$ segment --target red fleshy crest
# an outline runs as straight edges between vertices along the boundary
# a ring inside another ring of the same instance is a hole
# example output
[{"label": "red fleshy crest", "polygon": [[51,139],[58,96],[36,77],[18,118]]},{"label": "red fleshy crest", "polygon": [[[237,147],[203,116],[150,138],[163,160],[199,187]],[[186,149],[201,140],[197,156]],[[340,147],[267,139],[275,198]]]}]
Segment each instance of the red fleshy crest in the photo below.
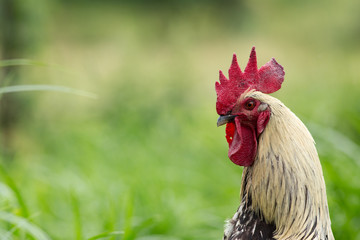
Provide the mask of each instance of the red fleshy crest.
[{"label": "red fleshy crest", "polygon": [[255,47],[253,47],[250,56],[249,61],[243,73],[238,64],[236,55],[234,53],[229,72],[229,79],[226,78],[222,71],[219,72],[219,82],[216,82],[215,87],[217,95],[216,109],[219,115],[224,115],[233,108],[241,94],[249,88],[266,93],[271,93],[275,92],[281,88],[281,85],[284,80],[285,73],[282,66],[276,62],[274,58],[273,58],[259,69],[257,67],[257,61]]}]

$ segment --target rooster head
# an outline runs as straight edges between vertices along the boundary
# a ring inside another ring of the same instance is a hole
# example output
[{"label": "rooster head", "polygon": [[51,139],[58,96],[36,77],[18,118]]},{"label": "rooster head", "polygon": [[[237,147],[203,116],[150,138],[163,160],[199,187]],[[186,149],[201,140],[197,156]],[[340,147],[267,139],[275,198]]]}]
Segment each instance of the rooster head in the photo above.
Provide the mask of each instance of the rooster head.
[{"label": "rooster head", "polygon": [[259,91],[263,93],[272,93],[280,89],[284,78],[284,71],[282,66],[276,62],[274,58],[259,69],[257,67],[257,62],[255,48],[253,46],[250,56],[249,61],[243,73],[238,64],[235,53],[229,71],[229,78],[228,80],[220,70],[219,82],[216,82],[215,87],[217,95],[216,110],[220,116],[217,123],[218,127],[226,123],[226,136],[229,146],[228,156],[235,164],[243,166],[251,166],[256,156],[258,138],[265,128],[270,118],[270,110],[268,105],[254,98],[246,97],[247,93],[254,91]]}]

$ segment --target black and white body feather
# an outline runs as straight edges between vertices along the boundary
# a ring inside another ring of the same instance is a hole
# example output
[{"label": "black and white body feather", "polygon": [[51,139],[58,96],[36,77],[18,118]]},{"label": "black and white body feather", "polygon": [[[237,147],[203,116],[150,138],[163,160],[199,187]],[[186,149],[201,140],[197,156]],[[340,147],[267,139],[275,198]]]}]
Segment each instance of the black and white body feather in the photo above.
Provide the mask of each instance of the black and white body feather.
[{"label": "black and white body feather", "polygon": [[276,228],[274,224],[270,223],[266,223],[266,221],[249,207],[242,203],[235,214],[232,219],[228,221],[225,231],[223,240],[241,240],[245,239],[260,240],[274,240],[273,236]]}]

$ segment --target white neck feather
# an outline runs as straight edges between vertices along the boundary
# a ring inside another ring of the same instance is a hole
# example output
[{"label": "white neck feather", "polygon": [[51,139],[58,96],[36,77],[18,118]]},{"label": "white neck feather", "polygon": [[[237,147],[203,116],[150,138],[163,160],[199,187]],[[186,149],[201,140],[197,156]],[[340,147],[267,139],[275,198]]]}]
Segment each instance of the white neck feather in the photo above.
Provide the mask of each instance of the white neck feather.
[{"label": "white neck feather", "polygon": [[251,206],[254,210],[259,212],[268,223],[273,222],[276,226],[275,239],[326,239],[330,240],[334,239],[331,229],[324,178],[313,138],[305,126],[285,105],[275,98],[259,92],[250,92],[246,97],[250,96],[270,105],[271,117],[264,131],[259,137],[257,155],[253,165],[244,169],[241,194],[244,202],[251,195]]}]

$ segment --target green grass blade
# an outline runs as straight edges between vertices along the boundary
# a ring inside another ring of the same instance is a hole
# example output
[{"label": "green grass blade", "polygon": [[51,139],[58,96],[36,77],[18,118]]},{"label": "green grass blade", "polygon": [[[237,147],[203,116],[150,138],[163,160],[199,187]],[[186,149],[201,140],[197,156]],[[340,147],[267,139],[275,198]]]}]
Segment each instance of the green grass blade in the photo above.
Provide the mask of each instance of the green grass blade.
[{"label": "green grass blade", "polygon": [[82,228],[81,214],[80,210],[80,206],[78,198],[76,194],[77,193],[72,192],[71,195],[71,201],[74,218],[75,235],[75,239],[79,240],[83,239]]},{"label": "green grass blade", "polygon": [[17,228],[22,230],[25,231],[32,236],[37,240],[49,240],[50,238],[49,236],[38,227],[31,223],[25,218],[17,216],[13,214],[6,212],[0,212],[0,220],[4,221],[16,226]]},{"label": "green grass blade", "polygon": [[17,66],[24,66],[31,65],[42,66],[46,66],[48,65],[42,62],[26,59],[10,59],[8,60],[4,60],[0,61],[0,67]]},{"label": "green grass blade", "polygon": [[18,188],[13,180],[9,175],[2,165],[1,163],[0,166],[0,175],[2,175],[3,176],[5,180],[7,185],[10,187],[14,194],[20,207],[22,216],[26,217],[25,218],[29,217],[29,214],[28,209],[22,196]]},{"label": "green grass blade", "polygon": [[75,76],[79,76],[77,72],[74,72],[65,67],[61,65],[55,64],[50,64],[39,61],[27,59],[7,59],[9,60],[4,60],[0,61],[0,68],[5,67],[13,67],[30,66],[43,67],[52,68],[58,71],[65,72],[63,73],[70,74]]},{"label": "green grass blade", "polygon": [[68,87],[56,85],[39,85],[36,84],[32,85],[22,85],[8,86],[0,88],[0,94],[19,92],[30,91],[52,91],[73,94],[90,98],[96,99],[97,95],[93,93]]},{"label": "green grass blade", "polygon": [[125,216],[124,222],[125,220],[124,227],[124,234],[123,239],[126,240],[131,240],[135,239],[136,233],[135,233],[132,225],[133,223],[133,219],[134,207],[133,198],[131,194],[129,194],[126,199],[125,204]]}]

